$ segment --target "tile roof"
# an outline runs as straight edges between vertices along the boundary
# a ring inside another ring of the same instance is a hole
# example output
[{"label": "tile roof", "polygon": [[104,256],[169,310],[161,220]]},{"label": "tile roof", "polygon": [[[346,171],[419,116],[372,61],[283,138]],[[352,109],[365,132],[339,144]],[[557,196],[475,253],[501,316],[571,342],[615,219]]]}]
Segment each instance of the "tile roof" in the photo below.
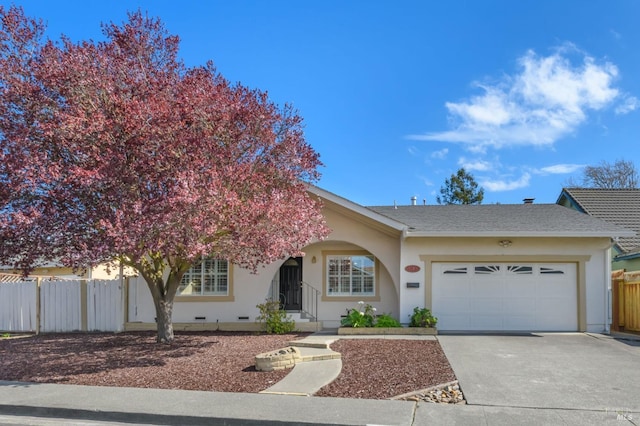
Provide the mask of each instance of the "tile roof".
[{"label": "tile roof", "polygon": [[498,205],[471,205],[383,206],[367,207],[375,212],[405,224],[409,227],[407,235],[422,236],[539,236],[556,237],[560,236],[573,237],[602,236],[614,237],[624,235],[632,235],[630,231],[621,227],[556,204],[531,204],[509,205],[496,204]]},{"label": "tile roof", "polygon": [[562,193],[558,199],[558,203],[562,202],[563,196],[568,196],[576,203],[573,205],[589,215],[626,228],[634,231],[637,235],[630,237],[621,237],[616,243],[623,252],[633,252],[640,251],[640,189],[613,189],[591,188],[564,188]]}]

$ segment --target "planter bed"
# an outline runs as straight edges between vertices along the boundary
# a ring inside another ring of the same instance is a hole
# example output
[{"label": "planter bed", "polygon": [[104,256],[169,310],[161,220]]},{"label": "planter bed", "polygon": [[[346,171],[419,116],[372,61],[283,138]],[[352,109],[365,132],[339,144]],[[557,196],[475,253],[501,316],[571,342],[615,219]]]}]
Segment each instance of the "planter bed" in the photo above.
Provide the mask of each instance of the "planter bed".
[{"label": "planter bed", "polygon": [[340,327],[338,330],[338,335],[437,335],[437,328],[433,327],[426,328],[420,327],[392,327],[388,328],[384,327]]}]

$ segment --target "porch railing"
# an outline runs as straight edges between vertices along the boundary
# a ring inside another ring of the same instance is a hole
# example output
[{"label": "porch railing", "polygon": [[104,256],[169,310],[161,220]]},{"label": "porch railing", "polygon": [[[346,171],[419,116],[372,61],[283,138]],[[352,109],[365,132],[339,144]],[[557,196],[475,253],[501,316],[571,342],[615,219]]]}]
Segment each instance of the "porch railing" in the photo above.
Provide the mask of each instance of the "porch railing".
[{"label": "porch railing", "polygon": [[302,305],[301,312],[306,315],[309,319],[313,321],[317,321],[318,315],[318,308],[321,291],[317,289],[310,284],[304,281],[301,281],[302,293]]}]

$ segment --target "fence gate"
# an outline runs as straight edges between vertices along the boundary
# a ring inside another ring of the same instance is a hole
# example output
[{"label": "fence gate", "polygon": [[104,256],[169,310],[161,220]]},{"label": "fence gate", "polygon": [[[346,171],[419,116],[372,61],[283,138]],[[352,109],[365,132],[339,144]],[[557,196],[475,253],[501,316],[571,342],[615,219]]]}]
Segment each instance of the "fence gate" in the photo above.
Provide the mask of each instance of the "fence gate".
[{"label": "fence gate", "polygon": [[612,322],[612,329],[617,330],[640,331],[640,271],[626,272],[622,270],[612,271],[612,293],[613,297]]},{"label": "fence gate", "polygon": [[13,332],[25,332],[36,331],[37,309],[37,284],[35,280],[33,281],[20,281],[0,282],[0,331]]},{"label": "fence gate", "polygon": [[0,331],[11,332],[61,332],[84,331],[123,331],[125,322],[126,282],[119,280],[54,280],[39,277],[29,280],[10,282],[3,282],[9,280],[0,280]]}]

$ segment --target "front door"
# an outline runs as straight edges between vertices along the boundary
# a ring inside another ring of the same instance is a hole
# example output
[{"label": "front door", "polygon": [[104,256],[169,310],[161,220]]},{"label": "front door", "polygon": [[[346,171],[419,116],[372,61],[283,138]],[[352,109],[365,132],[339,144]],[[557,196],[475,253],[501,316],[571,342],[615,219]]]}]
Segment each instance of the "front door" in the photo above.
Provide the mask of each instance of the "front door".
[{"label": "front door", "polygon": [[285,310],[301,310],[302,292],[301,284],[302,280],[302,257],[290,258],[280,267],[280,300]]}]

